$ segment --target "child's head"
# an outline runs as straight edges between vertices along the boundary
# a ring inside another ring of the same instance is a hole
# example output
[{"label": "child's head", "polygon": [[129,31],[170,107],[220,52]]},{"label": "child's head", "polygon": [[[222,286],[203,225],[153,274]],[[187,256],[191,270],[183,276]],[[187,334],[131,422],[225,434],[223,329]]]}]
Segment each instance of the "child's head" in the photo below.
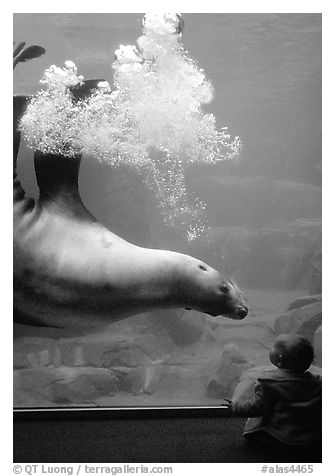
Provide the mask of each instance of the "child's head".
[{"label": "child's head", "polygon": [[311,343],[305,338],[297,334],[281,334],[276,339],[272,348],[269,353],[269,356],[272,363],[279,368],[287,369],[299,372],[305,372],[310,366],[314,359],[314,352]]}]

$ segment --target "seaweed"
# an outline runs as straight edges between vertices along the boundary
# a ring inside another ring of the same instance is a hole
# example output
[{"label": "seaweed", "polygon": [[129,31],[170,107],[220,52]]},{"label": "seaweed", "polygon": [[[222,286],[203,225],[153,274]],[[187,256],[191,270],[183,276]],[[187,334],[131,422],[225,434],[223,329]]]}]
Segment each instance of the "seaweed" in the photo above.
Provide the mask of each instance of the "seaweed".
[{"label": "seaweed", "polygon": [[39,57],[44,54],[45,54],[46,50],[42,47],[37,45],[32,45],[24,49],[23,49],[25,46],[25,42],[20,42],[15,48],[15,44],[14,42],[13,61],[13,69],[20,62],[25,62]]}]

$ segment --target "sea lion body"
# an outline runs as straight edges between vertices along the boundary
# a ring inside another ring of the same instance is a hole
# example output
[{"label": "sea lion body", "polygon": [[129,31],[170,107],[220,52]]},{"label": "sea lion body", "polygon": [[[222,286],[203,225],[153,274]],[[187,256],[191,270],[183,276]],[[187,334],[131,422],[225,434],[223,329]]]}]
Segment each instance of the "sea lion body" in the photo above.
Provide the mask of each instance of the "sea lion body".
[{"label": "sea lion body", "polygon": [[[21,225],[15,235],[14,263],[15,277],[15,309],[27,320],[41,325],[70,328],[80,325],[85,327],[101,325],[136,314],[157,308],[180,307],[188,307],[212,314],[233,313],[233,306],[236,306],[236,318],[240,318],[238,307],[242,296],[235,296],[235,304],[230,304],[219,287],[224,285],[224,281],[218,272],[196,259],[183,254],[169,251],[142,248],[129,243],[110,232],[97,222],[90,223],[53,213],[48,210],[31,211],[31,217]],[[223,298],[220,303],[220,292]],[[231,293],[237,292],[232,288]]]},{"label": "sea lion body", "polygon": [[[95,327],[147,311],[162,308],[185,308],[194,309],[213,315],[223,315],[235,319],[243,319],[248,311],[243,295],[233,283],[227,281],[215,270],[195,258],[176,252],[143,248],[129,243],[108,230],[95,219],[82,203],[78,188],[78,176],[80,164],[80,157],[69,158],[35,153],[35,171],[41,195],[37,201],[27,198],[14,173],[14,314],[17,321],[27,324],[67,328]],[[14,137],[14,163],[18,150],[19,134],[16,127]],[[24,109],[24,102],[17,101],[16,118]]]}]

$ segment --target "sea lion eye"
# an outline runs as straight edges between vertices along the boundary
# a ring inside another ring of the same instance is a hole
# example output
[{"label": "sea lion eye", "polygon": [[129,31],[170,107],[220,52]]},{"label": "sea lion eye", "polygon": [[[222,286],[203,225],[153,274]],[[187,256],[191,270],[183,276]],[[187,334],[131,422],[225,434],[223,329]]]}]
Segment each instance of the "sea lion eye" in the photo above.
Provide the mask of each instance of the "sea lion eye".
[{"label": "sea lion eye", "polygon": [[207,271],[207,269],[204,265],[200,264],[199,267],[201,270],[206,271]]},{"label": "sea lion eye", "polygon": [[224,293],[226,294],[230,292],[228,291],[230,291],[228,286],[226,285],[224,285],[220,287],[220,290]]}]

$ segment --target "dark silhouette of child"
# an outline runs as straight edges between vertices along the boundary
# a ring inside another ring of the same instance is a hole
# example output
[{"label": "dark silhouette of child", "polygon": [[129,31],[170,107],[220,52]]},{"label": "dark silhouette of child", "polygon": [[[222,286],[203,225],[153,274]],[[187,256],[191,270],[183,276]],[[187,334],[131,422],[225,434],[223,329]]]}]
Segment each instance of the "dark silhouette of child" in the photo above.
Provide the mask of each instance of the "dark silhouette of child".
[{"label": "dark silhouette of child", "polygon": [[276,338],[273,347],[269,353],[270,361],[278,368],[264,373],[265,374],[256,381],[254,397],[246,401],[232,400],[231,407],[234,415],[249,417],[244,429],[244,436],[253,442],[294,446],[295,447],[313,447],[321,443],[321,377],[307,371],[314,359],[313,347],[308,340],[298,334],[282,334]]}]

